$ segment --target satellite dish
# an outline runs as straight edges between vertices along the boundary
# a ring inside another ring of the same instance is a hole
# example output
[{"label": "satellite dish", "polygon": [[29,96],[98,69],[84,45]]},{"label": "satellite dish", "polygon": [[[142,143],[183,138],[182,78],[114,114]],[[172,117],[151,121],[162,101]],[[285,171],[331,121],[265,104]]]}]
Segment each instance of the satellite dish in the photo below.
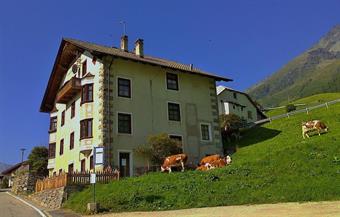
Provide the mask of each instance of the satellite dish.
[{"label": "satellite dish", "polygon": [[72,67],[72,71],[74,74],[78,72],[78,68],[77,64],[74,64]]}]

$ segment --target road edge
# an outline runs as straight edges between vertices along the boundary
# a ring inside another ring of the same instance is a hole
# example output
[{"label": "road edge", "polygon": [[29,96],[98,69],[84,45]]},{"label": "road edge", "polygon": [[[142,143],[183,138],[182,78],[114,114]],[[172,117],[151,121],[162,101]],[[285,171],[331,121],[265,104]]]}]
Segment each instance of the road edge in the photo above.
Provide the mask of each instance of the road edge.
[{"label": "road edge", "polygon": [[7,194],[22,202],[32,208],[39,213],[41,217],[47,217],[49,216],[42,211],[33,205],[19,197],[12,194],[13,193],[7,192],[6,192]]}]

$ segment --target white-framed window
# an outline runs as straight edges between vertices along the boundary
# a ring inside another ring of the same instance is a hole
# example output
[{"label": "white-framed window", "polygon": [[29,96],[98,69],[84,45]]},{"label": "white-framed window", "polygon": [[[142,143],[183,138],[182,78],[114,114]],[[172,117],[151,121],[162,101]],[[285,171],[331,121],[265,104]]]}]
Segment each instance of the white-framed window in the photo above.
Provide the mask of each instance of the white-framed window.
[{"label": "white-framed window", "polygon": [[212,141],[211,126],[211,124],[209,123],[200,123],[200,127],[201,141],[205,141],[207,142]]},{"label": "white-framed window", "polygon": [[166,73],[166,81],[167,89],[170,90],[174,90],[178,91],[179,90],[178,75],[173,73]]},{"label": "white-framed window", "polygon": [[183,143],[183,139],[182,135],[173,134],[169,134],[169,138],[175,140],[182,145]]},{"label": "white-framed window", "polygon": [[131,79],[119,77],[117,79],[117,85],[118,89],[117,92],[119,97],[131,98]]},{"label": "white-framed window", "polygon": [[132,114],[130,113],[118,112],[117,115],[117,132],[120,134],[132,134]]},{"label": "white-framed window", "polygon": [[169,102],[168,103],[168,120],[172,121],[176,121],[180,122],[181,120],[180,104],[179,103]]}]

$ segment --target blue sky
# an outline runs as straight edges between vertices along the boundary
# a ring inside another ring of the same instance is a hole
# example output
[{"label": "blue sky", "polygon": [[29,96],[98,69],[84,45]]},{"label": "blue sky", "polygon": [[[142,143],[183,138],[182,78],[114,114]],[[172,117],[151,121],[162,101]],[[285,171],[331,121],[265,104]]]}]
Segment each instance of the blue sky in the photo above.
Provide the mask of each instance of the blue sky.
[{"label": "blue sky", "polygon": [[123,20],[127,22],[127,32],[130,42],[130,50],[136,38],[143,38],[146,54],[187,63],[208,71],[234,79],[228,86],[242,90],[246,89],[273,73],[290,60],[311,46],[333,26],[340,23],[340,2],[335,0],[275,0],[201,1],[197,0],[147,1],[112,1],[108,0],[96,1],[69,1],[61,0],[55,1],[37,0],[23,1],[2,1],[0,11],[0,147],[0,162],[15,163],[20,160],[20,148],[25,147],[29,150],[36,145],[47,145],[48,137],[48,114],[39,113],[40,105],[62,36],[69,37],[111,46],[119,46],[119,39],[124,30],[118,21]]}]

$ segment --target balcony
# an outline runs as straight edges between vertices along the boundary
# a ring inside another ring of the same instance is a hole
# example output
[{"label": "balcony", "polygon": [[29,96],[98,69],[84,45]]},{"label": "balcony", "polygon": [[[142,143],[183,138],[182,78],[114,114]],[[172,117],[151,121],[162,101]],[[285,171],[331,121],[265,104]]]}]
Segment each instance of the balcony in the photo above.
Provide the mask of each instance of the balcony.
[{"label": "balcony", "polygon": [[69,102],[73,97],[81,91],[81,82],[79,78],[77,78],[73,77],[73,78],[66,82],[63,86],[59,91],[56,98],[56,102],[59,103],[65,104]]}]

